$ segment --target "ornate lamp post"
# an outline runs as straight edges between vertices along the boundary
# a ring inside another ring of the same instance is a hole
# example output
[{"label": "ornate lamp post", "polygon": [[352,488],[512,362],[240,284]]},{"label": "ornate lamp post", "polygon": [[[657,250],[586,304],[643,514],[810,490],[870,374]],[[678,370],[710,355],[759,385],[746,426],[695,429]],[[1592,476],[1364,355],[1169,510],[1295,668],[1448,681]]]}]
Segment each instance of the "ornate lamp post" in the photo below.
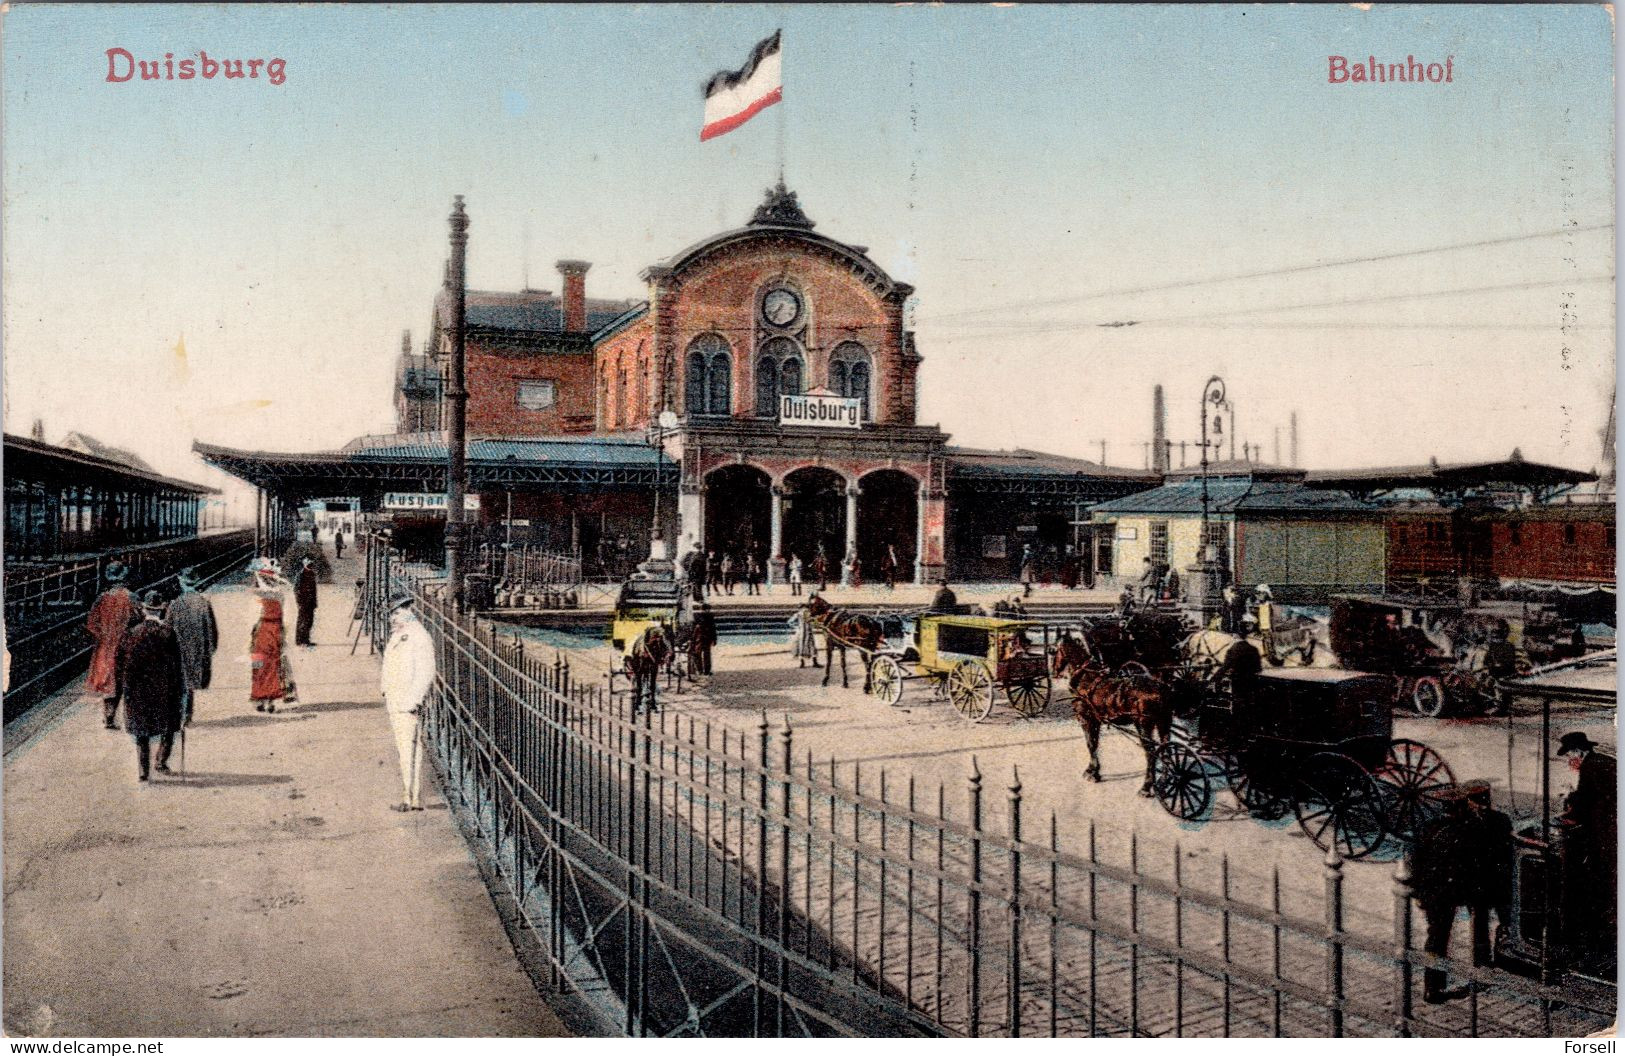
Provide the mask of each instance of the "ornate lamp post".
[{"label": "ornate lamp post", "polygon": [[660,522],[660,494],[663,475],[663,443],[666,436],[678,428],[677,414],[668,409],[660,412],[657,419],[650,427],[648,436],[657,453],[657,479],[654,493],[650,551],[650,561],[665,561],[668,556]]},{"label": "ornate lamp post", "polygon": [[[1199,538],[1199,563],[1202,575],[1202,595],[1200,601],[1204,627],[1218,607],[1219,579],[1218,563],[1209,540],[1210,501],[1208,479],[1209,458],[1208,419],[1210,403],[1217,411],[1226,403],[1226,387],[1222,378],[1214,374],[1205,382],[1201,405],[1201,492],[1202,514]],[[1222,416],[1216,413],[1213,417],[1213,428],[1216,435],[1222,437],[1223,429]]]},{"label": "ornate lamp post", "polygon": [[452,372],[446,396],[450,409],[450,425],[448,439],[447,487],[448,492],[445,536],[448,597],[455,611],[461,611],[463,602],[464,499],[466,488],[466,407],[468,396],[465,385],[465,335],[466,279],[465,254],[469,222],[461,195],[457,195],[449,218],[451,254],[449,267],[451,284]]}]

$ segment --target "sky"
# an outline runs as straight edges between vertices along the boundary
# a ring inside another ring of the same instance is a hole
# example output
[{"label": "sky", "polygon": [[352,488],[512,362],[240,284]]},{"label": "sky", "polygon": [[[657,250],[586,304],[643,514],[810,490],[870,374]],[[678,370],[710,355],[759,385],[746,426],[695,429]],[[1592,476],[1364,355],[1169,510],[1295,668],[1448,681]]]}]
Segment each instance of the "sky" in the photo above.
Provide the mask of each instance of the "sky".
[{"label": "sky", "polygon": [[[1,25],[4,428],[20,434],[41,418],[51,442],[73,429],[137,451],[165,473],[219,482],[190,452],[192,440],[280,450],[323,449],[394,427],[390,383],[403,329],[421,344],[442,269],[452,195],[465,194],[471,219],[468,280],[475,289],[559,288],[555,259],[589,259],[589,296],[642,297],[641,269],[710,234],[743,224],[776,176],[782,136],[787,181],[820,232],[857,245],[918,292],[912,313],[922,356],[919,416],[967,446],[1034,448],[1141,466],[1155,384],[1166,386],[1172,438],[1194,440],[1205,378],[1225,377],[1240,434],[1270,460],[1297,412],[1303,465],[1328,468],[1523,456],[1586,469],[1596,465],[1614,379],[1614,35],[1603,7],[1181,7],[929,6],[215,7],[10,5]],[[699,142],[703,82],[782,26],[786,101],[725,137]],[[107,48],[142,58],[285,59],[286,79],[107,82]],[[1329,56],[1453,63],[1451,84],[1328,84]]]}]

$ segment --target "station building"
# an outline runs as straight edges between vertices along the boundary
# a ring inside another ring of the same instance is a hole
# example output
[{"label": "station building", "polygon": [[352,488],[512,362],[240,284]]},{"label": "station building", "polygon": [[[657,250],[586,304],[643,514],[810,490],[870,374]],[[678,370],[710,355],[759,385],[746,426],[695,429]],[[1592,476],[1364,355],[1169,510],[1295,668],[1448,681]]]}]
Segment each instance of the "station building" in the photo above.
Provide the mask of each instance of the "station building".
[{"label": "station building", "polygon": [[[679,559],[695,548],[764,558],[770,581],[780,581],[791,554],[810,564],[821,551],[832,571],[854,552],[867,579],[875,579],[889,550],[914,581],[1013,578],[1024,554],[1051,563],[1076,546],[1089,575],[1101,559],[1088,512],[1094,504],[1157,485],[1159,475],[1025,450],[993,452],[954,448],[940,427],[916,420],[922,354],[904,317],[913,288],[890,277],[858,246],[822,234],[783,183],[771,189],[747,225],[707,238],[641,272],[648,295],[638,302],[587,298],[587,261],[559,260],[561,291],[466,292],[464,317],[470,486],[486,536],[593,556],[633,547],[641,558],[656,514]],[[450,272],[432,308],[428,341],[417,350],[405,339],[396,373],[397,435],[361,438],[336,453],[281,454],[196,445],[206,460],[290,503],[316,496],[355,495],[367,511],[407,515],[411,492],[442,494],[453,294]],[[676,425],[657,427],[668,410]]]}]

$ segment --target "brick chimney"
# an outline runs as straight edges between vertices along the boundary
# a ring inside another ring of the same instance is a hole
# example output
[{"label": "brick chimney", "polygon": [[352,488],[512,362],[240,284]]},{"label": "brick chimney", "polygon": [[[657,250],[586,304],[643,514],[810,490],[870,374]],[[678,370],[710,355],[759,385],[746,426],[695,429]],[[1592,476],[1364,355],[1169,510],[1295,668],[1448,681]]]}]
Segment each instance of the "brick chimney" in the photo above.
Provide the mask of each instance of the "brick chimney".
[{"label": "brick chimney", "polygon": [[555,265],[563,278],[563,307],[564,329],[569,332],[581,332],[587,329],[587,317],[585,301],[585,276],[591,266],[588,262],[576,260],[558,260]]},{"label": "brick chimney", "polygon": [[1163,387],[1159,384],[1154,387],[1153,406],[1153,444],[1151,456],[1151,469],[1158,474],[1165,474],[1169,471],[1168,447],[1166,440],[1166,414]]}]

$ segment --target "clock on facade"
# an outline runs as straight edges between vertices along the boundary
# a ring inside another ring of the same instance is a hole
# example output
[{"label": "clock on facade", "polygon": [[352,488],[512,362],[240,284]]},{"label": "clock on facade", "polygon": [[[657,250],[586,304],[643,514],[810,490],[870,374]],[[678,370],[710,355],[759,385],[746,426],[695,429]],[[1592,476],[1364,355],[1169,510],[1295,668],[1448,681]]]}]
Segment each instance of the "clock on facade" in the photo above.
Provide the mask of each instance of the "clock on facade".
[{"label": "clock on facade", "polygon": [[801,313],[801,301],[791,290],[781,288],[772,290],[765,295],[763,302],[763,316],[773,325],[783,327],[795,321]]}]

